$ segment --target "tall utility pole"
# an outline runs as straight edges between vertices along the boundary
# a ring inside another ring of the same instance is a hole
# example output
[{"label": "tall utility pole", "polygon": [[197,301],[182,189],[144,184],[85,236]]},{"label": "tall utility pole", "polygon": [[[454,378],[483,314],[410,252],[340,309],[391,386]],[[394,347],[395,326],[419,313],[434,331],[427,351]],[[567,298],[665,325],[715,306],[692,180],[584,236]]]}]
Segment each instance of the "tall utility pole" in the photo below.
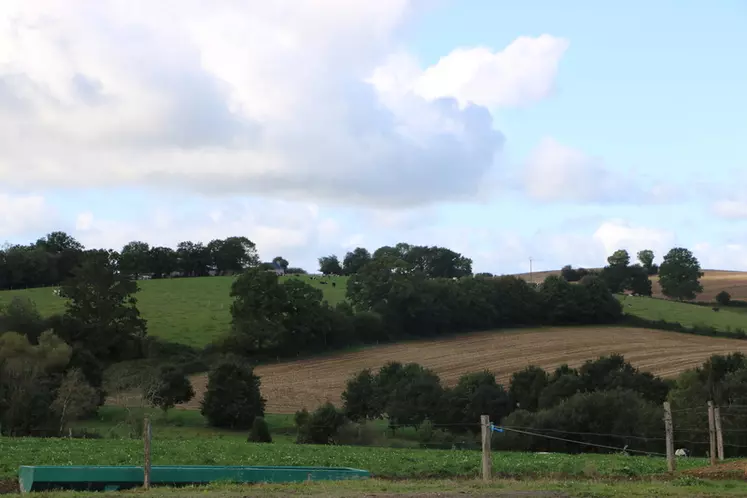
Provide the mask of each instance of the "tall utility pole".
[{"label": "tall utility pole", "polygon": [[530,275],[530,281],[532,284],[534,283],[533,278],[533,260],[531,256],[529,257]]}]

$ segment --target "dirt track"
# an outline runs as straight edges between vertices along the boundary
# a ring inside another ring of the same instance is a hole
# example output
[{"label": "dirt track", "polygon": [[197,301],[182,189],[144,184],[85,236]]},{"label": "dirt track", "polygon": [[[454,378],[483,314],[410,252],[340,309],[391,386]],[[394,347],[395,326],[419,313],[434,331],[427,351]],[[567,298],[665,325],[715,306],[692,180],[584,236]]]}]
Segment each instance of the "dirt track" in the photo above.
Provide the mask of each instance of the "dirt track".
[{"label": "dirt track", "polygon": [[[356,372],[365,368],[378,368],[387,361],[416,362],[434,369],[447,384],[453,384],[464,373],[489,369],[505,384],[511,373],[532,364],[548,369],[553,369],[564,363],[575,366],[601,355],[616,352],[622,354],[636,366],[662,376],[674,376],[686,369],[700,364],[712,354],[739,351],[747,353],[747,341],[704,337],[664,331],[619,327],[556,327],[547,328],[478,333],[437,340],[403,343],[372,347],[356,352],[340,353],[312,359],[261,366],[255,369],[262,381],[262,392],[267,400],[267,413],[292,413],[303,407],[311,409],[326,401],[338,404],[347,379]],[[198,406],[206,385],[206,377],[200,374],[192,379],[197,395],[188,407],[194,408]]]}]

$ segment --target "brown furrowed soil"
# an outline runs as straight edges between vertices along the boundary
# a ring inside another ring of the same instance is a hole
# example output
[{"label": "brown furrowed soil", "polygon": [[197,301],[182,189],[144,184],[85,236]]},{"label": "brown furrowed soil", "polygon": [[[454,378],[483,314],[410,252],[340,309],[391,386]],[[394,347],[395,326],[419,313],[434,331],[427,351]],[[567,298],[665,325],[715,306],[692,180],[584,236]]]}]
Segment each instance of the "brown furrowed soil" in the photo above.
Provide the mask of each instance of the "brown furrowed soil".
[{"label": "brown furrowed soil", "polygon": [[[637,367],[661,376],[671,377],[688,368],[699,365],[712,354],[739,351],[747,353],[747,341],[706,337],[638,328],[593,326],[589,327],[562,327],[484,332],[431,340],[368,347],[360,351],[339,353],[310,359],[259,366],[255,371],[261,378],[263,395],[267,400],[267,413],[292,413],[304,407],[310,410],[327,401],[340,405],[340,396],[347,380],[355,373],[365,368],[377,369],[388,361],[416,362],[435,370],[446,384],[453,384],[465,373],[487,369],[493,372],[502,383],[506,384],[511,373],[532,364],[551,370],[564,363],[577,367],[586,360],[612,353],[621,353]],[[192,378],[197,395],[188,407],[197,409],[206,385],[206,375],[199,375]]]},{"label": "brown furrowed soil", "polygon": [[747,480],[747,460],[738,460],[735,461],[720,463],[715,466],[711,466],[701,467],[684,471],[683,473],[705,479],[745,480]]}]

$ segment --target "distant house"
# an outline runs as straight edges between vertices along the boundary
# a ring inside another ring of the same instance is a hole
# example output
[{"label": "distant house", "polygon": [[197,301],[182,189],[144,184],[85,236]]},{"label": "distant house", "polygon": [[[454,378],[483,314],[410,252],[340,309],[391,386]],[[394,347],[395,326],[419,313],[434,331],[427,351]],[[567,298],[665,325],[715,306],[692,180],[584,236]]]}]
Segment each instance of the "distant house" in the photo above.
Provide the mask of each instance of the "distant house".
[{"label": "distant house", "polygon": [[273,261],[272,264],[273,265],[273,269],[278,276],[282,276],[286,273],[285,272],[284,268],[277,262]]}]

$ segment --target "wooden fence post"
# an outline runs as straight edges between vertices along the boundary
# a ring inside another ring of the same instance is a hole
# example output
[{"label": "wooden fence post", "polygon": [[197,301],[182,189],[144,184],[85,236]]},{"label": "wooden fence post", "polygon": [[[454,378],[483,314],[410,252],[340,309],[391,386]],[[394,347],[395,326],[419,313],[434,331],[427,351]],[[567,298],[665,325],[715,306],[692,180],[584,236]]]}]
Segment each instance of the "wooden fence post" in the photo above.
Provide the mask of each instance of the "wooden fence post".
[{"label": "wooden fence post", "polygon": [[482,473],[483,481],[490,481],[491,479],[492,468],[491,445],[492,430],[491,429],[490,420],[488,415],[482,415],[481,418],[482,454]]},{"label": "wooden fence post", "polygon": [[671,407],[669,402],[664,402],[664,416],[666,439],[666,451],[668,471],[673,473],[676,469],[676,461],[674,452],[673,429]]},{"label": "wooden fence post", "polygon": [[150,419],[146,416],[144,420],[144,431],[143,435],[144,441],[144,480],[143,485],[146,490],[150,489],[151,467],[151,446],[152,432]]},{"label": "wooden fence post", "polygon": [[716,466],[717,450],[716,439],[715,418],[715,414],[713,401],[708,401],[708,410],[709,432],[710,451],[709,453],[711,466]]},{"label": "wooden fence post", "polygon": [[716,433],[717,453],[719,462],[724,460],[724,451],[722,431],[720,412],[720,407],[716,406],[714,410],[715,426]]}]

